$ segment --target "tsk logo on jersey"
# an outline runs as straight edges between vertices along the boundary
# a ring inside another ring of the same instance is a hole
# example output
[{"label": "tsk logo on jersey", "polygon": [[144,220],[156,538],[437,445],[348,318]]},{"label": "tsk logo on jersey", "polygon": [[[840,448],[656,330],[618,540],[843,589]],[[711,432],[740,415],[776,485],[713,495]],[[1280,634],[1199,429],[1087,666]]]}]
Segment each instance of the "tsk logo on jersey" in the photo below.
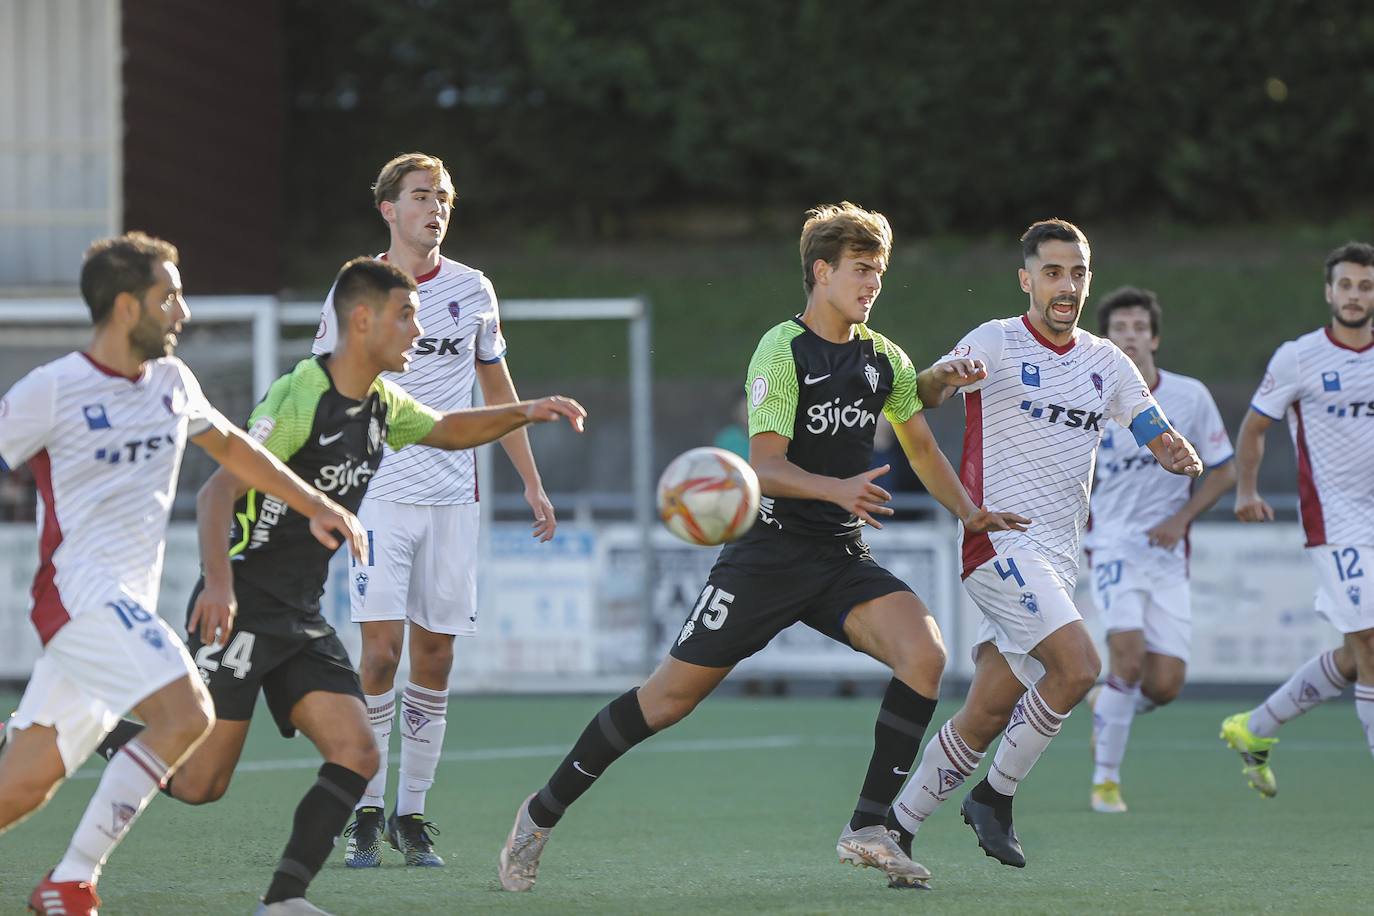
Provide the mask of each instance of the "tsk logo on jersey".
[{"label": "tsk logo on jersey", "polygon": [[1341,417],[1349,416],[1356,417],[1363,416],[1367,417],[1374,416],[1374,402],[1352,402],[1347,405],[1328,405],[1326,413]]},{"label": "tsk logo on jersey", "polygon": [[1158,466],[1158,460],[1150,453],[1136,455],[1128,455],[1121,459],[1108,461],[1104,464],[1105,469],[1110,473],[1114,474],[1119,472]]},{"label": "tsk logo on jersey", "polygon": [[83,415],[90,430],[110,429],[111,425],[106,413],[104,405],[96,404],[83,406]]},{"label": "tsk logo on jersey", "polygon": [[1324,391],[1339,391],[1341,388],[1339,372],[1335,371],[1327,371],[1322,373],[1321,378]]},{"label": "tsk logo on jersey", "polygon": [[422,337],[416,342],[415,355],[428,355],[432,354],[443,355],[459,355],[459,345],[466,339],[462,337],[452,338]]},{"label": "tsk logo on jersey", "polygon": [[877,392],[879,381],[879,374],[877,369],[870,364],[866,364],[864,371],[865,377],[874,393]]},{"label": "tsk logo on jersey", "polygon": [[132,463],[142,460],[148,460],[156,456],[164,444],[174,446],[176,441],[171,434],[127,442],[119,446],[97,449],[94,454],[95,460],[111,464]]},{"label": "tsk logo on jersey", "polygon": [[1021,369],[1021,378],[1024,385],[1031,387],[1041,387],[1040,370],[1037,365],[1030,363],[1023,363]]},{"label": "tsk logo on jersey", "polygon": [[807,416],[811,419],[806,427],[807,431],[817,435],[823,435],[828,431],[832,436],[838,432],[841,427],[862,429],[866,425],[876,425],[876,415],[864,409],[862,399],[856,400],[853,404],[840,407],[841,399],[837,398],[831,401],[813,405],[807,408]]},{"label": "tsk logo on jersey", "polygon": [[1051,424],[1059,424],[1061,415],[1065,418],[1062,424],[1069,428],[1082,428],[1089,431],[1101,431],[1102,413],[1076,408],[1069,408],[1059,405],[1042,401],[1023,400],[1020,405],[1020,409],[1028,412],[1033,419],[1040,419],[1048,412],[1047,421]]}]

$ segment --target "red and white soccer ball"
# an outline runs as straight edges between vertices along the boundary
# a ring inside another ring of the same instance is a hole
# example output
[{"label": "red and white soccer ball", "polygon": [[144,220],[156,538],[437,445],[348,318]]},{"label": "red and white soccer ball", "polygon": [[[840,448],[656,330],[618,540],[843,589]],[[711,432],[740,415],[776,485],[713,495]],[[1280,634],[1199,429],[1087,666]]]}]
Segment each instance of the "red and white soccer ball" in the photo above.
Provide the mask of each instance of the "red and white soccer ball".
[{"label": "red and white soccer ball", "polygon": [[670,532],[688,543],[704,546],[719,545],[739,538],[751,527],[758,515],[760,492],[757,476],[747,462],[731,452],[715,447],[698,447],[683,453],[671,462],[660,477],[658,488],[659,516]]}]

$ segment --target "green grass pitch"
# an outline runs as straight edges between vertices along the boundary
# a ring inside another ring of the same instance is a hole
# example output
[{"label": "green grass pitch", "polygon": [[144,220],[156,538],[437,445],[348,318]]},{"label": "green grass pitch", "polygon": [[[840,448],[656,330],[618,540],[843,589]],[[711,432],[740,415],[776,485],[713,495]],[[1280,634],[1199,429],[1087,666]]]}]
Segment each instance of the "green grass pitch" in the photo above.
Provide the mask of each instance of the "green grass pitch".
[{"label": "green grass pitch", "polygon": [[[314,902],[338,914],[564,913],[983,913],[1004,908],[1019,913],[1368,912],[1372,905],[1368,852],[1374,833],[1374,769],[1349,702],[1330,703],[1287,727],[1274,757],[1280,796],[1266,802],[1244,785],[1238,758],[1216,739],[1220,718],[1242,704],[1190,701],[1137,719],[1123,777],[1130,814],[1104,817],[1088,811],[1090,715],[1079,709],[1017,797],[1017,824],[1030,864],[1021,872],[984,857],[957,812],[958,797],[935,815],[919,836],[916,855],[935,875],[929,892],[888,890],[880,873],[838,865],[833,842],[850,812],[866,763],[876,698],[849,700],[719,698],[620,761],[570,813],[551,840],[533,893],[500,892],[494,864],[518,802],[539,785],[605,698],[455,698],[450,708],[446,753],[428,811],[442,829],[435,848],[448,862],[446,869],[406,869],[388,847],[380,869],[353,871],[342,866],[342,843],[311,889]],[[288,833],[292,809],[313,778],[315,751],[303,739],[281,740],[260,707],[241,770],[223,801],[195,809],[159,796],[108,865],[100,887],[108,914],[248,914],[263,890]],[[0,840],[0,914],[21,912],[31,886],[59,857],[100,772],[95,762],[64,787],[47,809]],[[936,725],[958,705],[952,698],[938,711]]]}]

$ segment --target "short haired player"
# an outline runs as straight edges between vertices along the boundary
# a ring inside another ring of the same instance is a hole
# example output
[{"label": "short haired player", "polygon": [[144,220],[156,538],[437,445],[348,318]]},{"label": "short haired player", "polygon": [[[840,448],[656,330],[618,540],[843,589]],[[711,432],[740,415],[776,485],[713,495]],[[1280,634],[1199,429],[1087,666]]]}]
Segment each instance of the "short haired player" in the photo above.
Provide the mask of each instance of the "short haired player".
[{"label": "short haired player", "polygon": [[1191,523],[1235,484],[1234,451],[1214,399],[1202,381],[1158,368],[1154,357],[1160,345],[1161,305],[1153,291],[1125,286],[1107,295],[1097,306],[1098,331],[1131,358],[1174,428],[1192,442],[1208,471],[1199,483],[1164,470],[1147,447],[1138,446],[1128,429],[1108,420],[1098,454],[1088,531],[1084,539],[1096,608],[1105,625],[1109,657],[1107,682],[1088,693],[1094,724],[1094,766],[1090,806],[1100,813],[1125,813],[1120,772],[1134,715],[1173,702],[1183,685],[1190,648],[1191,614],[1187,537]]},{"label": "short haired player", "polygon": [[[203,576],[192,594],[188,621],[189,645],[214,703],[217,720],[206,742],[189,757],[167,789],[172,796],[194,805],[218,800],[227,789],[244,746],[259,693],[285,738],[302,731],[325,758],[315,782],[296,808],[289,839],[258,910],[262,915],[323,913],[304,898],[307,888],[328,856],[379,763],[357,676],[332,626],[322,618],[320,605],[332,552],[307,536],[303,519],[223,469],[205,483],[198,500]],[[420,404],[378,374],[405,371],[410,349],[421,332],[414,280],[397,267],[371,258],[357,258],[342,267],[335,284],[337,311],[343,322],[334,353],[305,359],[273,384],[250,418],[250,433],[288,466],[351,509],[356,509],[383,459],[383,442],[396,452],[418,442],[439,449],[471,448],[529,424],[565,417],[579,430],[585,413],[576,402],[561,397],[441,414]],[[139,733],[126,722],[105,743],[115,747]]]},{"label": "short haired player", "polygon": [[1374,479],[1369,460],[1374,451],[1374,245],[1352,242],[1336,249],[1326,258],[1324,293],[1331,315],[1327,325],[1281,345],[1274,353],[1238,435],[1236,515],[1244,523],[1273,520],[1273,510],[1258,493],[1258,470],[1263,458],[1265,433],[1283,417],[1287,420],[1298,458],[1298,488],[1306,551],[1317,579],[1315,609],[1342,633],[1342,644],[1309,660],[1259,706],[1225,719],[1220,736],[1241,755],[1248,783],[1267,798],[1278,792],[1269,757],[1281,725],[1339,694],[1354,680],[1355,710],[1370,751],[1374,754],[1374,575]]},{"label": "short haired player", "polygon": [[214,721],[208,698],[181,638],[157,615],[166,528],[185,444],[194,441],[222,465],[303,514],[311,536],[333,549],[341,536],[358,543],[365,538],[351,514],[304,483],[266,450],[230,424],[209,404],[192,372],[171,354],[183,323],[189,319],[174,246],[138,232],[96,242],[86,253],[79,285],[95,326],[89,346],[39,367],[21,379],[0,400],[0,472],[27,462],[40,487],[40,565],[33,584],[31,619],[44,646],[17,711],[0,735],[0,833],[39,809],[86,759],[120,716],[132,709],[148,727],[109,763],[60,863],[35,888],[28,905],[41,914],[93,914],[100,903],[94,891],[104,863],[164,781],[205,737]]},{"label": "short haired player", "polygon": [[919,375],[920,397],[929,406],[939,405],[956,389],[964,393],[966,420],[961,475],[972,499],[997,509],[1013,505],[1037,520],[1027,531],[963,532],[962,569],[966,591],[984,615],[975,646],[975,671],[965,704],[926,747],[919,764],[894,805],[891,824],[907,849],[924,820],[972,773],[999,732],[1004,734],[987,776],[965,798],[960,808],[985,852],[1005,864],[1023,868],[1026,858],[1013,826],[1012,805],[1016,790],[1100,673],[1098,654],[1072,600],[1082,528],[1086,521],[1094,461],[1105,420],[1114,419],[1169,472],[1197,477],[1203,468],[1187,439],[1172,429],[1134,364],[1115,345],[1076,327],[1091,283],[1089,242],[1075,225],[1055,218],[1034,223],[1023,235],[1019,284],[1030,305],[1024,315],[986,322],[966,335],[950,354]]}]

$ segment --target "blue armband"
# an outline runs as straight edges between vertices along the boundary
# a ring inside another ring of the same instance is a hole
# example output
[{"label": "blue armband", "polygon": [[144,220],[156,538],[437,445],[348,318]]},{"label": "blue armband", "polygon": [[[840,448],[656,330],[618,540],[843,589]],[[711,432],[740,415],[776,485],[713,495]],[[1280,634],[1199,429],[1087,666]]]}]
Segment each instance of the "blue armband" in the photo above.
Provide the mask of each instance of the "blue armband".
[{"label": "blue armband", "polygon": [[1138,446],[1144,446],[1169,429],[1167,421],[1156,406],[1152,405],[1133,419],[1129,427]]}]

